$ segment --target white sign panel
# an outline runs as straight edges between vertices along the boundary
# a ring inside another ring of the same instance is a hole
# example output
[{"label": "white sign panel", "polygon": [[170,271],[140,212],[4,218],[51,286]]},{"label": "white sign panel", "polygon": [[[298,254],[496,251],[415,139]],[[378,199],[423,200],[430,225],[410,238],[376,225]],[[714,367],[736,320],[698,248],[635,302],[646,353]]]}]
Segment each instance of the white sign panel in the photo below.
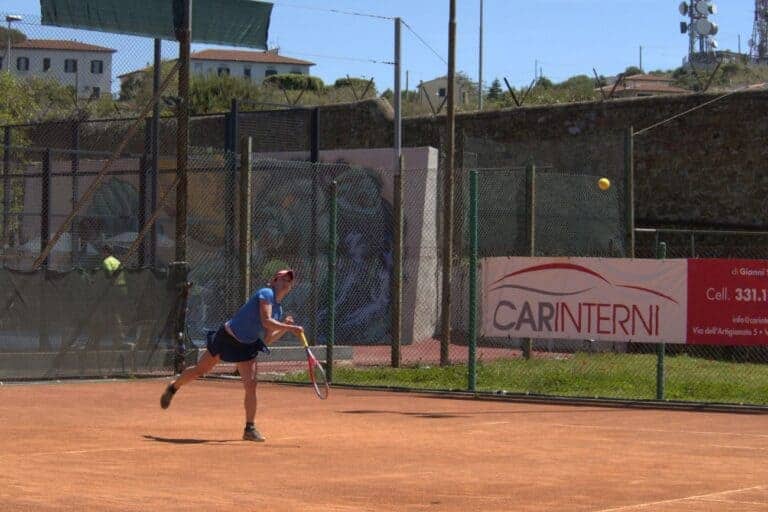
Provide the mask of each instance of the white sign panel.
[{"label": "white sign panel", "polygon": [[687,259],[666,260],[599,258],[559,258],[499,257],[483,259],[481,263],[481,296],[482,336],[522,338],[685,343],[687,316]]}]

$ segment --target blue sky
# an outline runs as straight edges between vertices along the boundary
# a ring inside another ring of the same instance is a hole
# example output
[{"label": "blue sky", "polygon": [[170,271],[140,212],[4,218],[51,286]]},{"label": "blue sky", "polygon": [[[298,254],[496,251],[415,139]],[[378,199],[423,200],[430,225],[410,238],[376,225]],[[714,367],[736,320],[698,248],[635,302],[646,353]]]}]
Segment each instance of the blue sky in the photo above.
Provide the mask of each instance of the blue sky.
[{"label": "blue sky", "polygon": [[[647,70],[679,67],[687,49],[687,37],[679,34],[678,0],[485,0],[484,79],[487,86],[494,77],[506,78],[514,85],[528,84],[532,80],[537,60],[545,76],[560,81],[577,74],[592,74],[593,66],[600,74],[611,75],[639,62],[639,47],[643,45],[643,66]],[[409,71],[409,88],[414,89],[419,81],[446,74],[446,64],[435,52],[447,60],[448,0],[287,0],[275,1],[269,38],[271,46],[280,46],[282,54],[316,62],[313,73],[328,83],[344,75],[374,77],[380,92],[393,84],[393,68],[387,62],[393,59],[393,21],[327,11],[331,9],[391,17],[400,16],[431,48],[426,47],[407,27],[403,29],[403,87]],[[152,58],[152,42],[145,39],[39,26],[39,3],[33,0],[0,0],[0,12],[29,15],[18,27],[33,38],[63,38],[109,46],[118,50],[114,61],[115,75],[146,65]],[[754,0],[716,1],[719,13],[713,18],[721,28],[717,37],[721,49],[737,50],[740,34],[742,51],[746,51],[752,31]],[[457,0],[457,68],[476,80],[478,73],[479,0]],[[171,42],[163,42],[164,57],[177,55],[177,46]],[[194,45],[194,49],[207,48],[211,45]]]}]

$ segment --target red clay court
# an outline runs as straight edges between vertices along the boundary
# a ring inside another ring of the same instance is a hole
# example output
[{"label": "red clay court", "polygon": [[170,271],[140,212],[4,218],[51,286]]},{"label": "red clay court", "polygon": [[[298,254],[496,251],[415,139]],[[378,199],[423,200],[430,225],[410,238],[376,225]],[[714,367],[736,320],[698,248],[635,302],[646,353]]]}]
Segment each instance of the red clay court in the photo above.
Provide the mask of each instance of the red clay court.
[{"label": "red clay court", "polygon": [[467,400],[423,394],[334,389],[328,401],[319,401],[307,387],[261,383],[258,424],[268,439],[264,444],[242,442],[242,390],[238,381],[198,381],[181,391],[168,411],[161,410],[157,402],[166,380],[6,385],[1,388],[0,423],[0,509],[4,511],[300,511],[652,511],[768,511],[768,415],[734,414]]}]

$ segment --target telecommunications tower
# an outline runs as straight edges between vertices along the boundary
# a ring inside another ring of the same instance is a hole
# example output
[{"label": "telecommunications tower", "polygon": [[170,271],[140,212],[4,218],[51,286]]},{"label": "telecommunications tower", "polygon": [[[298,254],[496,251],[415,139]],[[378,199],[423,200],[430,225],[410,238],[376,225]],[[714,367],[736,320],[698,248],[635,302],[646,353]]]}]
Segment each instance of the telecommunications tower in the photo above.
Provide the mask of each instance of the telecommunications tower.
[{"label": "telecommunications tower", "polygon": [[755,10],[753,30],[752,36],[749,42],[750,52],[750,59],[754,62],[763,64],[768,63],[768,0],[755,0]]},{"label": "telecommunications tower", "polygon": [[702,61],[708,60],[707,56],[715,51],[718,45],[714,37],[719,31],[719,26],[708,18],[717,13],[717,6],[710,0],[689,0],[679,3],[679,11],[682,16],[688,16],[688,21],[680,21],[680,33],[689,35],[689,49],[688,58],[689,62]]}]

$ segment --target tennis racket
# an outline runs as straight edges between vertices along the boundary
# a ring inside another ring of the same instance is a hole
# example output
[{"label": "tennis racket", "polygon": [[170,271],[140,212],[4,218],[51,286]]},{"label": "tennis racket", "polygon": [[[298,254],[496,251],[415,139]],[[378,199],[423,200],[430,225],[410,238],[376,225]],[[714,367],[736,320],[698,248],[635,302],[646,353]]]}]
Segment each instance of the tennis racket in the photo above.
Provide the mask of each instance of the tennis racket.
[{"label": "tennis racket", "polygon": [[307,355],[308,369],[309,376],[314,388],[315,392],[320,399],[327,399],[329,392],[329,386],[327,382],[326,374],[321,364],[311,351],[305,335],[302,331],[300,338],[304,346]]}]

